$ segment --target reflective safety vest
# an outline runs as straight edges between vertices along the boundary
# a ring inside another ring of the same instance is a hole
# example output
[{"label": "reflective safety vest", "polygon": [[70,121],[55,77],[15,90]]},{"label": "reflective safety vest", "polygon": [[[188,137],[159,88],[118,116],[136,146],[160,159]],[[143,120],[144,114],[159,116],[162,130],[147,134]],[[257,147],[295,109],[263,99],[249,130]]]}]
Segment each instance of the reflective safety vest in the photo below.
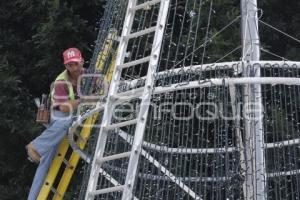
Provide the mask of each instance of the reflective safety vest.
[{"label": "reflective safety vest", "polygon": [[58,75],[54,82],[54,84],[52,88],[51,94],[51,98],[52,104],[53,106],[54,100],[54,94],[55,86],[56,84],[60,84],[59,82],[61,82],[61,84],[65,84],[67,85],[68,92],[68,96],[69,100],[75,100],[75,96],[72,84],[71,83],[68,78],[68,74],[67,70],[65,70],[60,74]]}]

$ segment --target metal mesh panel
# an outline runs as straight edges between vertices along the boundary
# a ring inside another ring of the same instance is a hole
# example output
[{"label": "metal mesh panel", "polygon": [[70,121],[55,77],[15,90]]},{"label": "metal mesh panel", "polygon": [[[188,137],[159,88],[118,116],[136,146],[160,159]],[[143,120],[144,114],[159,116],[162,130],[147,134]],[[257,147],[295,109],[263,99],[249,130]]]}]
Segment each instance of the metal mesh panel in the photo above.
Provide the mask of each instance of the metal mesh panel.
[{"label": "metal mesh panel", "polygon": [[[300,194],[298,189],[300,168],[299,159],[299,120],[299,79],[288,79],[294,77],[299,77],[299,65],[291,63],[287,64],[262,62],[243,66],[241,63],[219,63],[219,67],[209,68],[204,68],[200,66],[202,74],[195,74],[196,69],[184,72],[180,71],[168,71],[157,76],[156,85],[152,98],[147,125],[135,188],[135,197],[140,199],[252,199],[246,191],[252,188],[252,179],[247,181],[247,169],[255,164],[256,160],[255,151],[260,151],[254,147],[247,147],[248,142],[253,142],[254,136],[246,137],[245,123],[249,112],[255,115],[254,111],[249,109],[249,105],[245,105],[245,87],[249,87],[256,83],[255,77],[247,83],[242,82],[243,69],[249,71],[254,65],[261,68],[262,76],[257,81],[265,80],[261,87],[261,99],[263,110],[263,124],[265,172],[265,183],[267,187],[265,195],[266,199],[297,199]],[[116,153],[125,151],[124,146],[130,148],[133,137],[133,129],[128,128],[115,129],[113,136],[109,139],[107,151]],[[111,162],[103,167],[122,183],[127,172],[126,161]],[[279,82],[275,79],[287,78],[286,83]],[[255,173],[261,173],[253,169],[251,176],[255,178]],[[132,106],[131,114],[136,112],[136,108]],[[118,198],[110,193],[110,198]],[[278,70],[285,74],[276,73]],[[226,73],[227,78],[221,77]],[[272,80],[266,79],[273,76]],[[130,113],[128,109],[125,113]]]},{"label": "metal mesh panel", "polygon": [[[299,180],[300,167],[299,156],[299,91],[299,63],[285,62],[264,62],[248,63],[240,62],[214,63],[223,60],[238,60],[240,55],[235,54],[236,48],[227,55],[219,55],[218,50],[214,50],[214,40],[218,41],[217,35],[223,31],[223,27],[213,14],[214,9],[221,9],[217,6],[213,7],[212,1],[192,0],[185,1],[173,0],[169,9],[167,26],[165,32],[158,70],[155,75],[155,82],[139,166],[139,172],[134,185],[134,194],[136,199],[201,199],[209,200],[238,199],[256,199],[260,195],[267,199],[300,199]],[[98,188],[104,188],[124,184],[126,173],[130,173],[127,158],[102,163]],[[131,149],[134,136],[134,124],[110,132],[105,148],[105,156],[126,152]],[[126,92],[134,97],[134,89],[144,86],[149,62],[123,69],[118,92]],[[150,33],[145,36],[129,38],[125,63],[149,56],[154,33]],[[152,27],[158,16],[158,6],[156,5],[138,11],[134,20],[132,33]],[[118,123],[135,118],[138,110],[138,99],[132,98],[126,102],[113,107],[114,113],[113,123]],[[106,30],[116,29],[119,36],[126,6],[124,1],[115,1],[114,13],[119,15],[109,15],[112,19]],[[121,199],[121,192],[99,195],[94,199]],[[240,16],[236,15],[223,20],[232,24],[231,28],[237,28],[235,23]],[[261,179],[267,190],[263,193],[258,192],[257,183]],[[262,123],[262,129],[255,131],[255,122]],[[117,42],[112,49],[117,51]],[[229,46],[235,46],[234,40]],[[261,77],[256,77],[258,70]],[[255,110],[259,105],[262,110]],[[111,55],[107,63],[113,59]],[[259,155],[263,156],[261,162]]]}]

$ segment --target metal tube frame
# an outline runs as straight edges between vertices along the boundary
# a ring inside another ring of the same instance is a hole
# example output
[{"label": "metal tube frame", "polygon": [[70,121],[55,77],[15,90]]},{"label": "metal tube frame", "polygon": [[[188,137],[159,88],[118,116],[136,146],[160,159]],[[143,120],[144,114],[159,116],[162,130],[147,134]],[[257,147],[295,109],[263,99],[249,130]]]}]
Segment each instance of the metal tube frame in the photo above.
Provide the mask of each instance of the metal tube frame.
[{"label": "metal tube frame", "polygon": [[[246,178],[245,182],[246,186],[246,191],[245,198],[249,200],[251,199],[264,200],[267,198],[266,191],[266,170],[265,165],[264,144],[263,127],[262,118],[263,118],[262,105],[261,84],[255,84],[253,85],[244,85],[243,95],[244,101],[244,105],[249,105],[248,107],[244,107],[243,111],[246,116],[244,117],[245,139],[244,144],[245,144]],[[260,60],[260,42],[258,28],[257,1],[255,0],[241,0],[242,30],[242,45],[243,49],[242,54],[242,63],[244,67],[243,74],[244,77],[260,77],[260,66],[254,66],[251,68],[247,68],[247,61],[256,61]],[[243,163],[241,159],[241,166]]]},{"label": "metal tube frame", "polygon": [[[243,62],[241,61],[236,61],[232,62],[227,62],[217,63],[198,65],[193,65],[180,68],[172,69],[155,73],[156,80],[157,78],[158,80],[160,75],[161,76],[167,74],[167,75],[176,74],[180,72],[184,72],[187,73],[196,70],[207,71],[211,71],[219,69],[233,69],[235,73],[235,74],[239,74],[243,72]],[[300,69],[300,62],[292,61],[270,61],[264,60],[266,61],[248,61],[247,63],[247,67],[257,65],[261,65],[260,69],[261,68],[270,68],[274,66],[279,66],[283,69],[287,68],[292,69]],[[132,80],[130,81],[122,81],[123,84],[130,84],[132,88],[135,88],[138,83],[139,82],[146,79],[146,77],[140,77],[142,78]]]}]

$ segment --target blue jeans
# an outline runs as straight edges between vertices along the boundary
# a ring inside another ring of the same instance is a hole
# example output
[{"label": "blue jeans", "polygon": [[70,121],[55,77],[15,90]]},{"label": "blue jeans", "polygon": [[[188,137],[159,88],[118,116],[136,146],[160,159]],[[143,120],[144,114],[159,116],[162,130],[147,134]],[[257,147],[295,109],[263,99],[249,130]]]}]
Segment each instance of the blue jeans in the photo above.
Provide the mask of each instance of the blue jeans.
[{"label": "blue jeans", "polygon": [[66,134],[68,129],[71,125],[72,121],[72,117],[69,113],[65,113],[60,111],[54,110],[52,113],[50,123],[47,129],[43,131],[41,135],[36,138],[31,142],[41,157],[40,162],[36,171],[31,188],[29,193],[28,200],[36,200],[48,171],[50,165],[57,151],[57,147],[63,138]]}]

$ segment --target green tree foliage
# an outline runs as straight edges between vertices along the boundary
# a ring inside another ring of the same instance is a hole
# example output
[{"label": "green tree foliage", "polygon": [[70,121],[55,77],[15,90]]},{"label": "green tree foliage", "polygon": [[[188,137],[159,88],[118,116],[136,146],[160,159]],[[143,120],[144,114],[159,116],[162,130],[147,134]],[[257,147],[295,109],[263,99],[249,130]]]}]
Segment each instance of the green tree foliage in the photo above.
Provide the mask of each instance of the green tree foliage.
[{"label": "green tree foliage", "polygon": [[[294,37],[300,39],[300,15],[299,10],[300,6],[300,2],[296,0],[285,2],[278,0],[266,0],[262,1],[258,1],[258,6],[263,9],[259,13],[261,16],[261,20]],[[283,57],[290,60],[300,60],[300,43],[268,27],[261,23],[259,24],[262,47],[267,50],[275,54]],[[271,54],[262,52],[262,59],[267,60],[271,59],[274,60],[280,60],[280,58],[276,56],[272,56]]]},{"label": "green tree foliage", "polygon": [[[0,199],[26,199],[36,166],[27,161],[24,147],[27,143],[41,132],[43,128],[34,122],[35,114],[35,107],[33,103],[33,98],[49,91],[49,85],[58,73],[63,70],[61,51],[72,46],[80,47],[87,62],[91,58],[94,41],[97,35],[97,22],[100,18],[103,11],[104,0],[83,1],[77,0],[56,0],[52,1],[40,0],[1,0],[0,5],[0,138]],[[299,8],[300,4],[298,0],[285,1],[275,0],[260,0],[257,5],[263,10],[262,20],[297,38],[300,38]],[[264,48],[289,59],[299,60],[300,55],[299,44],[293,40],[260,24],[261,40]],[[215,62],[238,45],[240,41],[239,23],[236,23],[222,34],[214,38],[207,48],[207,53],[210,57],[205,57],[205,62]],[[207,37],[212,36],[239,15],[239,0],[214,0],[212,6],[211,27]],[[202,13],[205,24],[201,24],[201,35],[206,36],[205,27],[209,13]],[[239,51],[222,61],[238,60],[240,56]],[[187,8],[182,7],[182,13],[185,9],[192,11],[196,4],[192,1]],[[269,54],[263,53],[262,59],[279,59]],[[201,3],[208,8],[210,4],[209,0],[195,1]],[[193,42],[183,38],[180,42],[189,45]],[[197,43],[198,47],[204,42],[201,37]],[[193,26],[198,23],[191,18],[185,18],[193,22]],[[179,43],[179,35],[172,40]],[[181,18],[175,21],[179,23]],[[177,61],[183,58],[176,58]],[[181,5],[185,5],[184,0]],[[203,50],[198,50],[197,54]],[[177,0],[178,4],[182,1]]]},{"label": "green tree foliage", "polygon": [[46,1],[44,0],[15,0],[13,1],[1,1],[0,6],[0,107],[0,153],[1,157],[0,164],[0,199],[27,199],[27,195],[35,172],[36,166],[28,162],[26,158],[25,145],[42,131],[43,127],[35,124],[35,107],[33,98],[43,93],[49,92],[49,86],[57,74],[63,70],[62,59],[62,51],[68,47],[75,46],[81,49],[86,60],[86,67],[92,54],[94,41],[97,37],[97,21],[102,15],[104,0],[97,0],[84,2],[77,0]]}]

